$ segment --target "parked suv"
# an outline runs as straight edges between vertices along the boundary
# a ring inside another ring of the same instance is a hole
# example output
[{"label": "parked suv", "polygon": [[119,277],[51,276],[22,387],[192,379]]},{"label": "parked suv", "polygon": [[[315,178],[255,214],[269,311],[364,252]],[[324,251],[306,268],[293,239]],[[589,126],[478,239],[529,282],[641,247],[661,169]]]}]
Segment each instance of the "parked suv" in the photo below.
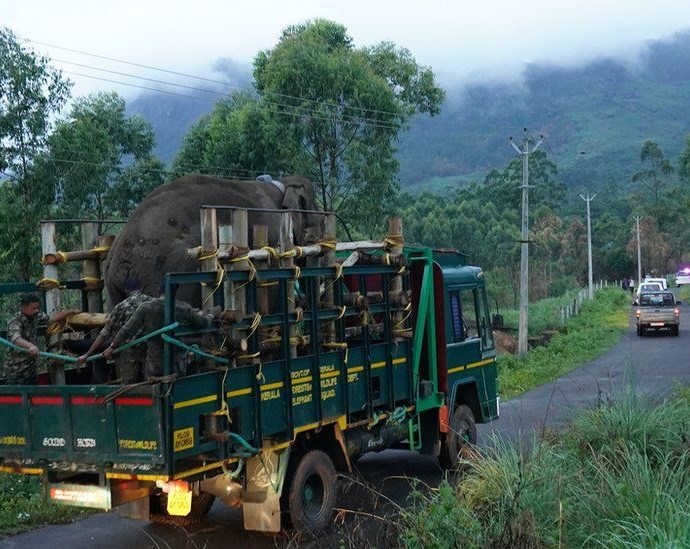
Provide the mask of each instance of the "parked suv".
[{"label": "parked suv", "polygon": [[658,277],[659,278],[651,277],[646,277],[643,282],[644,283],[657,283],[661,284],[663,290],[667,290],[668,288],[668,284],[666,278]]},{"label": "parked suv", "polygon": [[677,272],[675,282],[676,280],[676,287],[680,287],[682,285],[690,285],[690,268],[685,268]]},{"label": "parked suv", "polygon": [[662,284],[658,282],[643,282],[638,286],[633,303],[633,305],[637,305],[639,301],[640,295],[643,293],[655,292],[664,291]]}]

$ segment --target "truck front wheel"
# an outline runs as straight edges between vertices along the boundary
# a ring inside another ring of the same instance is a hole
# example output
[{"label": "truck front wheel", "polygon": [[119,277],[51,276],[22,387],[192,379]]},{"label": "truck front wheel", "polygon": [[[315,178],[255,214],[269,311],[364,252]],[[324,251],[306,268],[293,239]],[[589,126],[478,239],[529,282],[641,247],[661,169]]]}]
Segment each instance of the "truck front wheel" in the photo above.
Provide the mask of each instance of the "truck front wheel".
[{"label": "truck front wheel", "polygon": [[459,405],[455,410],[449,424],[449,430],[446,434],[442,442],[441,451],[439,455],[439,461],[442,467],[446,469],[450,469],[457,465],[464,451],[470,446],[476,444],[477,440],[477,429],[475,419],[472,410],[466,405]]},{"label": "truck front wheel", "polygon": [[315,533],[325,528],[331,520],[337,496],[337,480],[335,468],[331,460],[327,454],[319,450],[313,450],[301,455],[293,455],[286,477],[281,502],[284,518],[288,526],[292,526],[297,531]]}]

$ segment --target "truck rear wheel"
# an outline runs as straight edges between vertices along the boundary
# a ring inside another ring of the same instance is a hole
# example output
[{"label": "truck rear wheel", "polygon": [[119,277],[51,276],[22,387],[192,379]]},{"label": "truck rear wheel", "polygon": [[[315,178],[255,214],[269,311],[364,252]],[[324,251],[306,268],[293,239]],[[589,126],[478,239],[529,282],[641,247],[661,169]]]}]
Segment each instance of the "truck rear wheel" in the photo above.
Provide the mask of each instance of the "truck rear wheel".
[{"label": "truck rear wheel", "polygon": [[676,325],[671,327],[671,332],[672,336],[678,336],[679,334],[679,326]]},{"label": "truck rear wheel", "polygon": [[163,493],[151,496],[150,505],[150,521],[188,526],[196,523],[209,512],[215,500],[215,495],[202,491],[197,495],[193,495],[190,514],[183,516],[171,515],[167,513],[167,494]]},{"label": "truck rear wheel", "polygon": [[449,423],[449,430],[446,434],[442,442],[441,451],[439,455],[439,461],[442,467],[446,469],[450,469],[456,466],[464,452],[472,445],[475,445],[477,441],[477,431],[475,419],[472,410],[466,405],[459,405],[455,410]]},{"label": "truck rear wheel", "polygon": [[331,520],[337,496],[337,480],[335,468],[331,460],[327,454],[319,450],[313,450],[301,455],[297,454],[293,455],[286,475],[284,488],[281,499],[281,505],[286,526],[291,527],[301,532],[316,533],[326,527]]}]

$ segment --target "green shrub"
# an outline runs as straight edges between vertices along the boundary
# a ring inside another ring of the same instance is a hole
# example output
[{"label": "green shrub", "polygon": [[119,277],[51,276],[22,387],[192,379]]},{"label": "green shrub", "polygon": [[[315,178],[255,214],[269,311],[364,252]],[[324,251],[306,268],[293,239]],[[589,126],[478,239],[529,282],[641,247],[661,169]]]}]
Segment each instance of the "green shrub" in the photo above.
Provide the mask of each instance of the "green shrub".
[{"label": "green shrub", "polygon": [[0,526],[0,536],[15,534],[38,526],[70,521],[77,517],[82,516],[87,512],[78,508],[49,505],[43,501],[40,481],[36,476],[22,475],[12,475],[2,474],[0,478]]},{"label": "green shrub", "polygon": [[562,437],[547,437],[540,443],[509,443],[497,440],[487,455],[472,463],[468,472],[455,483],[446,482],[435,492],[418,500],[417,505],[401,517],[402,532],[401,543],[408,547],[523,547],[689,547],[690,541],[690,390],[682,389],[674,400],[657,407],[631,392],[614,404],[581,414]]}]

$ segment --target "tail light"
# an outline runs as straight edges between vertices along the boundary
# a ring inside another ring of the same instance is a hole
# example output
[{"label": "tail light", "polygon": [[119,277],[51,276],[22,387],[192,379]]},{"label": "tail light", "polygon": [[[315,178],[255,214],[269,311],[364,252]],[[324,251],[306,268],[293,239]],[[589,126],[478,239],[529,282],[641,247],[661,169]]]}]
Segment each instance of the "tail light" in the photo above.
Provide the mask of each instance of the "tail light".
[{"label": "tail light", "polygon": [[638,308],[638,310],[636,310],[636,317],[638,317],[639,318],[641,314],[641,312]]},{"label": "tail light", "polygon": [[674,311],[675,315],[678,316],[680,315],[680,310],[677,308],[675,308]]}]

